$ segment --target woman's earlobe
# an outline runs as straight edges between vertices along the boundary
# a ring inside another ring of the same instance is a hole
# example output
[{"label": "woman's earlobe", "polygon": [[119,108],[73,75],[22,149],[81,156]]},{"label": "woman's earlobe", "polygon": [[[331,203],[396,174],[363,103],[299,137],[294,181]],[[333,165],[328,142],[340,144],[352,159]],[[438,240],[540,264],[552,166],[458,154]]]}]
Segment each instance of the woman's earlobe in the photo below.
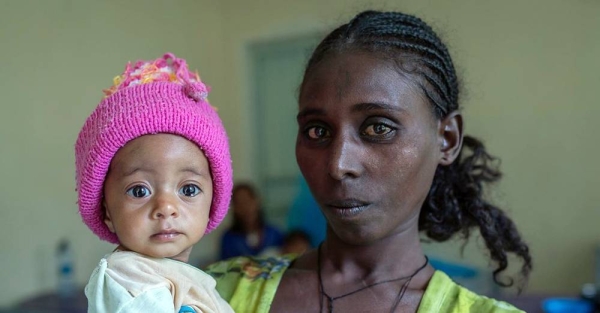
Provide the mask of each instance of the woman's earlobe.
[{"label": "woman's earlobe", "polygon": [[440,125],[441,147],[440,146],[441,151],[440,165],[448,165],[454,162],[459,155],[462,147],[463,135],[462,115],[457,111],[452,112],[442,119]]}]

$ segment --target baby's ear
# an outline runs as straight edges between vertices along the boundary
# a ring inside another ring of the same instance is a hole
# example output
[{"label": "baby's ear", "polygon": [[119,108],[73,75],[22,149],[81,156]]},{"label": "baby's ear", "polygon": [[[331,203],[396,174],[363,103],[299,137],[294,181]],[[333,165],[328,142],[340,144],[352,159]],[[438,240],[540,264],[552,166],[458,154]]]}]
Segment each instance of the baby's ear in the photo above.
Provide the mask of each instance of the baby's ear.
[{"label": "baby's ear", "polygon": [[108,228],[112,233],[115,233],[115,231],[113,223],[106,205],[106,201],[103,199],[102,203],[102,207],[104,214],[104,222]]}]

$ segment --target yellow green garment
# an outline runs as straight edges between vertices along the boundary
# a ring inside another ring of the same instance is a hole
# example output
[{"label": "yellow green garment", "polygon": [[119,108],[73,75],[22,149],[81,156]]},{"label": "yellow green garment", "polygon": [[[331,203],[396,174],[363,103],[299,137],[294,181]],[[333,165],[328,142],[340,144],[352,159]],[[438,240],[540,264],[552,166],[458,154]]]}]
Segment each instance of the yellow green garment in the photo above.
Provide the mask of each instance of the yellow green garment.
[{"label": "yellow green garment", "polygon": [[[290,255],[281,257],[256,258],[250,257],[238,257],[210,265],[206,271],[210,275],[214,277],[217,282],[216,288],[222,298],[229,302],[236,313],[268,313],[279,283],[285,271],[296,256]],[[466,312],[489,313],[509,313],[524,312],[506,303],[478,295],[453,282],[446,274],[440,271],[435,271],[422,298],[417,313],[433,312],[440,313],[461,313]]]}]

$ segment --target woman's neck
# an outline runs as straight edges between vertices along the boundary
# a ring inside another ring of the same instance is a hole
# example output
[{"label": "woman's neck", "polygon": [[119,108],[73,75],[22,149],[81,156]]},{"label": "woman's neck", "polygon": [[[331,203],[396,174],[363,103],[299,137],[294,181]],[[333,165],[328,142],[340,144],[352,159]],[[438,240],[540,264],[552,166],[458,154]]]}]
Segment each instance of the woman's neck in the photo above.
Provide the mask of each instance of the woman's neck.
[{"label": "woman's neck", "polygon": [[426,259],[420,243],[420,238],[417,225],[414,227],[367,244],[354,245],[343,242],[328,228],[327,238],[321,248],[321,267],[326,270],[335,272],[349,279],[374,280],[379,280],[383,277],[393,272],[397,276],[408,275],[421,266]]}]

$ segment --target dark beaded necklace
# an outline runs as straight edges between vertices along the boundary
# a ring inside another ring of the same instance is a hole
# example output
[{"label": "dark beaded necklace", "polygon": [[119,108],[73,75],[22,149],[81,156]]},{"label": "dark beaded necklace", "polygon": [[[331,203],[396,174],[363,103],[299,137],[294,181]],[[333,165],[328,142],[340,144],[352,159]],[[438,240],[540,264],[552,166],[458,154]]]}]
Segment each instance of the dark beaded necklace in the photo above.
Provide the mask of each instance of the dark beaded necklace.
[{"label": "dark beaded necklace", "polygon": [[321,272],[321,245],[318,246],[317,253],[317,265],[319,284],[320,299],[319,303],[320,307],[319,313],[321,313],[323,309],[323,298],[326,298],[328,302],[327,311],[329,313],[333,313],[334,309],[334,301],[354,294],[378,285],[403,280],[407,280],[400,289],[392,306],[390,313],[394,312],[402,299],[411,280],[416,275],[428,265],[428,258],[426,255],[424,264],[415,271],[411,275],[377,282],[338,296],[333,297],[326,293],[323,284]]}]

